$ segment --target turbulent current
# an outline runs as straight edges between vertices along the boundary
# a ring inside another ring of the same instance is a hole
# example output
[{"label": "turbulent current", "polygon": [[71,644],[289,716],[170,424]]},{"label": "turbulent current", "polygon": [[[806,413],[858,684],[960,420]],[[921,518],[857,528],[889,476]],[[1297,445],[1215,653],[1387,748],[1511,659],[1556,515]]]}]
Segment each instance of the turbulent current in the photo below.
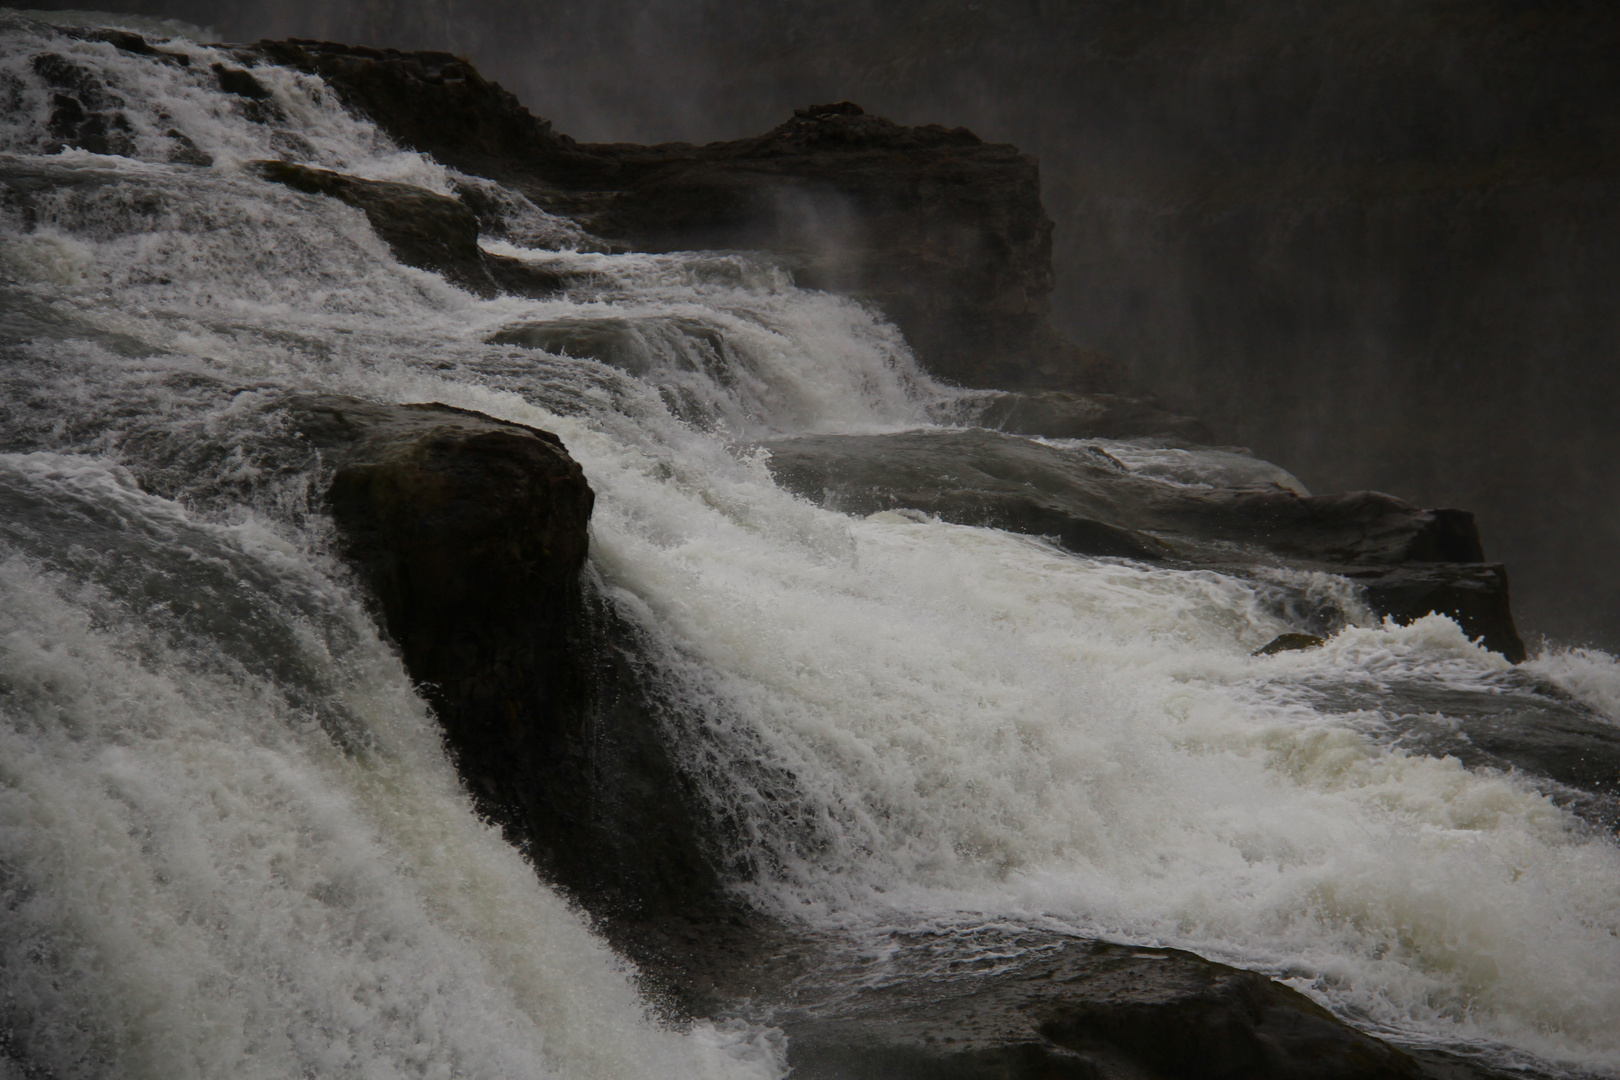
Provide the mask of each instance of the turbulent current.
[{"label": "turbulent current", "polygon": [[[505,191],[506,237],[485,247],[562,272],[571,285],[554,299],[479,298],[396,260],[356,208],[266,182],[243,164],[273,157],[448,193],[464,179],[348,114],[315,76],[257,67],[276,112],[253,116],[208,73],[223,54],[177,36],[162,46],[193,61],[166,64],[0,13],[0,173],[29,199],[0,209],[0,1077],[774,1077],[786,1068],[781,1035],[764,1024],[669,1026],[654,1017],[629,968],[471,807],[424,706],[334,550],[321,460],[275,456],[275,401],[297,391],[455,405],[558,433],[596,491],[589,574],[643,638],[669,714],[667,736],[699,792],[728,816],[735,894],[780,917],[858,937],[907,926],[1024,922],[1126,942],[1177,946],[1283,978],[1357,1025],[1404,1044],[1452,1046],[1549,1072],[1620,1072],[1620,859],[1609,818],[1577,814],[1559,784],[1467,754],[1469,718],[1528,725],[1548,701],[1602,724],[1620,723],[1620,663],[1595,651],[1549,649],[1516,669],[1439,616],[1380,626],[1344,579],[1298,574],[1267,581],[1071,554],[1044,540],[892,511],[854,518],[810,504],[775,485],[759,442],[786,435],[882,433],[952,424],[964,395],[923,373],[895,329],[858,302],[800,288],[762,256],[601,254],[574,226]],[[90,73],[129,121],[106,155],[53,145],[50,53]],[[1165,485],[1293,480],[1239,454],[1116,443],[1114,458]],[[1349,620],[1319,651],[1251,657],[1283,630],[1276,590],[1332,599]],[[595,360],[515,343],[522,327],[610,330],[620,345]]]}]

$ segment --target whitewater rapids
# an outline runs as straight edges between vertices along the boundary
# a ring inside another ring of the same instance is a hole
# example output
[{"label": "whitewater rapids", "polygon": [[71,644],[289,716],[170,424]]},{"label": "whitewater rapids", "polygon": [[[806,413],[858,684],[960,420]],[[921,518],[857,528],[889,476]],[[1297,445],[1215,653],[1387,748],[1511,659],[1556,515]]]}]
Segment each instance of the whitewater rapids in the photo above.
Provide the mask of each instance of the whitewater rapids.
[{"label": "whitewater rapids", "polygon": [[[1251,651],[1288,628],[1264,582],[1072,555],[1042,540],[897,513],[847,518],[780,491],[755,443],[778,435],[891,432],[952,422],[962,395],[921,372],[896,329],[856,302],[798,288],[768,259],[730,253],[602,255],[573,227],[506,191],[509,238],[489,248],[561,271],[575,284],[555,299],[478,298],[395,260],[358,210],[259,180],[244,163],[277,157],[448,194],[472,180],[393,144],[311,75],[257,67],[282,119],[255,121],[207,74],[221,51],[174,36],[191,66],[165,65],[0,12],[0,88],[16,102],[0,116],[0,173],[30,177],[37,213],[0,206],[0,904],[0,1077],[23,1059],[58,1076],[774,1077],[785,1068],[780,1035],[744,1024],[670,1029],[651,1017],[628,969],[470,808],[426,710],[334,552],[318,460],[290,469],[255,450],[273,442],[263,406],[289,393],[332,392],[391,402],[438,401],[557,432],[597,492],[590,572],[644,636],[667,703],[667,735],[706,798],[746,826],[730,839],[735,892],[770,913],[856,936],[906,926],[1023,920],[1126,941],[1172,945],[1279,976],[1356,1023],[1401,1043],[1465,1047],[1546,1070],[1620,1070],[1620,849],[1531,776],[1471,768],[1404,743],[1414,719],[1443,725],[1445,696],[1530,694],[1537,679],[1611,723],[1620,722],[1620,664],[1592,650],[1549,651],[1516,670],[1437,615],[1405,627],[1377,624],[1342,578],[1281,574],[1279,587],[1331,599],[1351,622],[1318,651],[1254,659]],[[131,121],[129,154],[47,153],[51,90],[33,60],[50,51],[95,74]],[[584,321],[620,325],[635,349],[614,364],[489,341],[503,328]],[[1235,456],[1118,446],[1118,459],[1167,483],[1225,483]],[[179,131],[212,165],[170,164]]]}]

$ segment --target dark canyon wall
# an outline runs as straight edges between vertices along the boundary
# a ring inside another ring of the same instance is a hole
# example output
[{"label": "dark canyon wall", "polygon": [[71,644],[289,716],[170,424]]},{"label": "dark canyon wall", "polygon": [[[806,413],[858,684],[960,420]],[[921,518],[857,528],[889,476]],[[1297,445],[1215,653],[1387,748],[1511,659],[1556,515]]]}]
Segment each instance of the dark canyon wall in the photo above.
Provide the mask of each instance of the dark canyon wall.
[{"label": "dark canyon wall", "polygon": [[1588,0],[1339,0],[1335,2],[1021,2],[802,0],[748,6],[670,0],[528,3],[499,0],[256,5],[175,0],[144,9],[210,23],[226,38],[301,35],[464,52],[558,128],[585,140],[726,139],[767,129],[807,102],[852,99],[904,123],[956,123],[1040,158],[1046,208],[1055,222],[1053,320],[1081,345],[1113,357],[1173,405],[1209,420],[1220,440],[1249,445],[1322,490],[1378,488],[1424,504],[1474,507],[1494,558],[1510,563],[1523,624],[1565,639],[1620,643],[1620,502],[1616,485],[1620,264],[1620,6]]}]

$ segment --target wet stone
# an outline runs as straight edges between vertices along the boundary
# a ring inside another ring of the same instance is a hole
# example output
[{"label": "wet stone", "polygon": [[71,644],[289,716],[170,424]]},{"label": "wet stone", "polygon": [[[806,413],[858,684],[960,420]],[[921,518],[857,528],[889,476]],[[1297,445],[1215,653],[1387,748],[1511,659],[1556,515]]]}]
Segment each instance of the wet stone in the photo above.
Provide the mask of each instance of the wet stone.
[{"label": "wet stone", "polygon": [[272,92],[246,70],[230,68],[218,62],[210,66],[222,91],[253,100],[264,100],[272,97]]}]

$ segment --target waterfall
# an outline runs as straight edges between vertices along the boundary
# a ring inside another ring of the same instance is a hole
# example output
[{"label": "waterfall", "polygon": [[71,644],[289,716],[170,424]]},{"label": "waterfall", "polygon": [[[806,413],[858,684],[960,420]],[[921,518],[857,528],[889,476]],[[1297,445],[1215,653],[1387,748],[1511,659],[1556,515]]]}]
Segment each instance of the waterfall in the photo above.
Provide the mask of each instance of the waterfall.
[{"label": "waterfall", "polygon": [[[736,897],[781,919],[860,938],[898,927],[1036,923],[1117,941],[1185,948],[1282,978],[1361,1026],[1409,1044],[1470,1045],[1550,1069],[1620,1070],[1620,855],[1611,832],[1574,812],[1556,783],[1438,751],[1470,708],[1529,718],[1553,698],[1620,724],[1620,663],[1600,652],[1551,650],[1516,668],[1437,615],[1401,627],[1372,617],[1345,578],[1294,571],[1247,577],[1072,554],[1045,540],[894,510],[847,516],[778,487],[764,443],[779,436],[877,435],[961,424],[970,395],[930,378],[880,313],[854,300],[801,288],[767,256],[735,253],[607,254],[572,224],[501,188],[506,234],[485,248],[559,276],[557,296],[480,298],[397,260],[357,208],[267,182],[245,164],[275,158],[450,194],[475,181],[389,140],[313,75],[260,65],[263,102],[224,91],[212,71],[237,59],[179,36],[159,43],[180,64],[0,13],[0,179],[14,195],[0,205],[0,1028],[0,1075],[488,1077],[781,1076],[782,1037],[766,1023],[671,1025],[653,1014],[626,962],[472,810],[425,705],[371,618],[321,502],[330,466],[287,435],[277,402],[294,393],[339,393],[388,403],[437,401],[558,433],[597,493],[589,572],[643,646],[666,738],[700,798],[736,827],[716,841]],[[1140,477],[1197,487],[1298,481],[1241,453],[1053,439],[1067,453],[1104,452]],[[71,78],[120,109],[104,154],[59,146],[56,88]],[[1313,652],[1250,656],[1289,626],[1290,597],[1339,611],[1339,631]]]}]

